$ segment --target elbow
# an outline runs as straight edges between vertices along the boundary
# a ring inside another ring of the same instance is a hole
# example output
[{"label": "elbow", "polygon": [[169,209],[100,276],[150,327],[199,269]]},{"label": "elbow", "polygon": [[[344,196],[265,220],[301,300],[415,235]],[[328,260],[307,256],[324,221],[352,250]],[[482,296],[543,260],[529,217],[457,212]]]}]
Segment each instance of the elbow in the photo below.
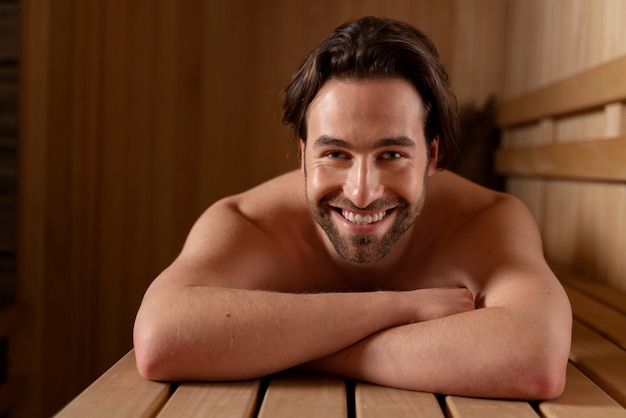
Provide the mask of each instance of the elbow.
[{"label": "elbow", "polygon": [[525,398],[535,400],[548,400],[558,398],[564,392],[566,384],[566,376],[571,346],[572,322],[571,309],[563,309],[562,321],[555,321],[544,326],[541,333],[534,338],[527,338],[527,344],[523,350],[526,354],[524,358],[522,376],[524,376],[521,383],[526,394]]},{"label": "elbow", "polygon": [[524,397],[530,400],[549,400],[557,398],[562,394],[565,388],[566,378],[566,367],[556,367],[547,367],[542,370],[536,370],[524,382],[525,388],[524,390],[526,393]]},{"label": "elbow", "polygon": [[133,335],[134,343],[134,351],[137,370],[140,375],[146,379],[157,381],[172,381],[177,380],[172,371],[177,369],[172,367],[172,363],[176,356],[172,351],[172,345],[167,343],[167,338],[160,334],[158,327],[153,327],[148,324],[143,324],[136,321]]},{"label": "elbow", "polygon": [[569,346],[567,349],[557,350],[542,353],[536,356],[531,356],[526,362],[525,371],[519,374],[521,378],[518,382],[518,388],[521,392],[523,398],[530,400],[548,400],[557,398],[564,392],[566,381],[566,375],[568,360]]},{"label": "elbow", "polygon": [[165,381],[172,380],[165,371],[163,366],[164,362],[161,360],[160,356],[140,345],[135,345],[135,356],[137,371],[145,379],[156,381]]},{"label": "elbow", "polygon": [[137,331],[135,327],[134,344],[134,351],[137,370],[142,377],[149,380],[162,381],[169,380],[163,366],[166,362],[158,345],[151,338],[147,338]]}]

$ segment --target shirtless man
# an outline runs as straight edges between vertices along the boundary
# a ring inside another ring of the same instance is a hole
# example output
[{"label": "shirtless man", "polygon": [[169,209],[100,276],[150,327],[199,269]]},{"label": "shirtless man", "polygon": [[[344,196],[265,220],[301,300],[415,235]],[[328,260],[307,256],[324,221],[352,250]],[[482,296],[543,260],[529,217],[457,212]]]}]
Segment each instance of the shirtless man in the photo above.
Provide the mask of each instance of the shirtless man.
[{"label": "shirtless man", "polygon": [[429,39],[405,23],[366,17],[339,27],[312,52],[287,88],[283,120],[294,128],[301,149],[301,170],[282,175],[244,193],[221,200],[209,208],[195,224],[179,257],[149,287],[136,318],[134,337],[138,370],[149,380],[230,380],[254,378],[296,366],[390,386],[430,392],[483,397],[542,399],[557,397],[563,390],[571,333],[571,310],[566,295],[543,258],[540,235],[529,211],[517,199],[481,187],[442,169],[454,149],[457,122],[453,98],[447,88],[447,76]]}]

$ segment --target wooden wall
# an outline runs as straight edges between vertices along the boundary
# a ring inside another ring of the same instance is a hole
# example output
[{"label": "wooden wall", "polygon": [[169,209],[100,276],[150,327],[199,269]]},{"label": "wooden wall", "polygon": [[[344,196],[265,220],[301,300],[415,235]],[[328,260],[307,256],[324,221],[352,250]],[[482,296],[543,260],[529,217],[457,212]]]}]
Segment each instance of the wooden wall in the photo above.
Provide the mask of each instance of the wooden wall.
[{"label": "wooden wall", "polygon": [[144,291],[154,276],[176,256],[192,223],[204,208],[221,196],[234,193],[297,166],[297,158],[290,157],[289,134],[279,123],[281,91],[298,64],[321,37],[341,22],[367,14],[401,18],[420,26],[433,37],[449,70],[460,101],[480,103],[501,88],[505,2],[498,0],[315,1],[297,0],[134,1],[23,0],[21,30],[21,128],[20,146],[19,301],[27,309],[22,328],[12,346],[13,374],[26,383],[14,416],[48,416],[61,407],[131,347],[132,322]]},{"label": "wooden wall", "polygon": [[[508,1],[506,36],[505,70],[502,99],[507,100],[520,96],[626,55],[626,2],[619,0],[556,0],[547,2],[542,0],[515,1]],[[509,190],[522,198],[533,211],[542,229],[547,257],[557,263],[567,265],[594,276],[598,280],[626,291],[626,185],[623,180],[597,180],[581,176],[577,179],[529,177],[512,176],[508,183]],[[605,141],[609,139],[626,137],[626,114],[624,102],[619,101],[587,112],[520,126],[505,132],[505,147],[510,148],[547,144],[562,144],[585,141]],[[626,149],[621,148],[615,152],[624,156]]]}]

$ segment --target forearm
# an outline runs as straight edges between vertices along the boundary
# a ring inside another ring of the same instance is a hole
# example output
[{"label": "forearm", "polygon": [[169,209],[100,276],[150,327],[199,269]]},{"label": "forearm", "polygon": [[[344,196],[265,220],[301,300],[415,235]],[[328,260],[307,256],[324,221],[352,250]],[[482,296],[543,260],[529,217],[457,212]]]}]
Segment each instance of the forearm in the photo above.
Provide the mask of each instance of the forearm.
[{"label": "forearm", "polygon": [[332,355],[305,365],[309,369],[336,374],[384,385],[422,391],[477,397],[521,398],[530,399],[555,397],[561,392],[569,348],[569,334],[566,317],[561,322],[562,327],[541,325],[541,321],[518,315],[508,308],[487,308],[420,323],[396,327],[379,332],[348,348]]},{"label": "forearm", "polygon": [[135,326],[135,346],[140,370],[148,377],[159,380],[208,380],[241,379],[259,376],[294,366],[338,351],[378,331],[400,323],[404,320],[397,294],[385,292],[336,294],[293,294],[207,287],[186,287],[171,291],[155,290],[147,295],[138,314]]}]

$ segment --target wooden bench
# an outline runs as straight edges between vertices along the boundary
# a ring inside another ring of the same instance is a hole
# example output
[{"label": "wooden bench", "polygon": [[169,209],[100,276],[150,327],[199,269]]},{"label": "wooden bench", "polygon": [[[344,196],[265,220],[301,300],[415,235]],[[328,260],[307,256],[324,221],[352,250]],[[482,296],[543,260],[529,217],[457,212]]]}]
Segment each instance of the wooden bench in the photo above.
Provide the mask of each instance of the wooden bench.
[{"label": "wooden bench", "polygon": [[81,417],[205,417],[209,416],[241,418],[310,417],[330,418],[337,417],[439,417],[468,418],[539,417],[558,418],[597,417],[607,418],[618,417],[626,418],[626,295],[561,269],[555,269],[565,286],[572,303],[575,318],[572,344],[565,393],[556,400],[537,402],[477,399],[408,391],[349,381],[334,377],[288,371],[253,381],[218,383],[192,383],[174,384],[154,382],[143,379],[136,370],[134,352],[130,352],[56,415],[60,418]]}]

